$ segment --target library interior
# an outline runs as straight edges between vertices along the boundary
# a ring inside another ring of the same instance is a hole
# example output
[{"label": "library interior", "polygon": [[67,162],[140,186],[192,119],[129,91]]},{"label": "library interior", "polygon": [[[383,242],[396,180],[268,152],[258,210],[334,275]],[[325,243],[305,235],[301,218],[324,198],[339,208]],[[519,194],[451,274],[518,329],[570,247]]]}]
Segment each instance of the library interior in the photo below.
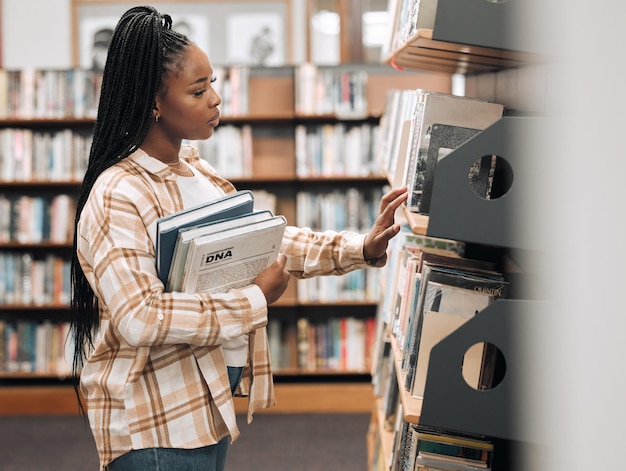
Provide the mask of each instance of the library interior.
[{"label": "library interior", "polygon": [[[626,168],[619,144],[623,109],[619,32],[626,15],[620,5],[506,0],[154,0],[147,5],[121,0],[1,0],[0,5],[0,470],[119,470],[150,466],[145,450],[198,452],[205,470],[303,471],[517,471],[621,469],[620,443],[626,382],[617,362],[626,355],[619,301],[624,232],[617,215]],[[179,92],[177,85],[202,68],[201,90]],[[202,112],[211,118],[200,132],[192,123]],[[611,254],[587,255],[599,245]]]}]

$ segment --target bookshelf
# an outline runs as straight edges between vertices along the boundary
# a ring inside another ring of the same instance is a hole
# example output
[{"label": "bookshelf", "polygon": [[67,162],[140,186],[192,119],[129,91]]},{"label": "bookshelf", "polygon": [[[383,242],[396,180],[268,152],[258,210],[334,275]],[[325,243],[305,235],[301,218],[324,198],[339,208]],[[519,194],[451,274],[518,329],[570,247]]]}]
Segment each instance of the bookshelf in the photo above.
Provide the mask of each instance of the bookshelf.
[{"label": "bookshelf", "polygon": [[[391,338],[389,356],[393,373],[386,376],[396,383],[400,417],[392,431],[384,423],[386,390],[378,393],[368,436],[370,470],[393,470],[393,435],[398,433],[399,424],[416,424],[453,433],[486,437],[495,445],[492,470],[525,469],[522,452],[539,444],[517,412],[523,383],[525,357],[517,333],[543,309],[543,293],[531,287],[536,283],[537,270],[536,257],[542,244],[537,233],[519,228],[516,216],[524,207],[525,192],[532,188],[532,173],[523,140],[525,136],[540,135],[544,124],[539,116],[546,110],[541,97],[545,94],[547,71],[546,58],[534,52],[531,42],[507,33],[506,26],[518,11],[510,2],[494,3],[479,1],[438,0],[434,29],[419,29],[404,42],[396,45],[383,62],[400,70],[429,70],[465,74],[466,96],[485,99],[506,105],[505,116],[445,157],[437,164],[429,215],[404,212],[407,222],[413,233],[465,242],[473,252],[495,260],[516,287],[508,298],[496,301],[435,345],[431,351],[423,399],[417,399],[404,389],[404,374],[400,365],[402,355]],[[476,156],[497,155],[505,160],[514,175],[513,184],[504,197],[488,200],[473,197],[467,182],[467,171]],[[504,374],[496,387],[483,391],[468,388],[459,368],[468,349],[479,341],[497,346],[505,360],[499,360]],[[519,265],[513,271],[508,263],[512,257]]]},{"label": "bookshelf", "polygon": [[[386,91],[391,88],[423,87],[448,92],[451,86],[450,76],[436,72],[401,73],[380,65],[360,65],[326,67],[334,74],[356,69],[366,72],[367,82],[364,92],[368,106],[367,112],[358,118],[331,113],[323,114],[304,114],[296,112],[295,66],[249,69],[247,106],[243,112],[223,114],[219,128],[229,126],[238,129],[249,128],[250,173],[229,177],[238,189],[265,190],[275,196],[275,212],[285,215],[290,224],[298,221],[298,193],[323,193],[354,188],[361,193],[387,184],[381,174],[330,174],[303,176],[298,174],[296,162],[296,127],[376,125],[384,107]],[[269,317],[278,319],[287,328],[283,330],[292,349],[292,364],[275,369],[278,406],[267,411],[271,413],[302,412],[370,412],[373,402],[368,369],[364,366],[352,367],[303,367],[297,363],[297,321],[304,317],[311,325],[321,326],[349,318],[363,324],[375,316],[376,300],[359,298],[323,300],[312,298],[302,301],[298,295],[298,282],[292,280],[281,300],[271,307]],[[77,414],[75,397],[66,372],[2,371],[0,375],[0,414]],[[30,113],[26,115],[5,109],[0,120],[0,131],[22,129],[35,134],[61,132],[86,140],[76,153],[85,156],[94,115],[65,113],[51,116]],[[0,195],[76,195],[82,174],[76,172],[61,178],[46,176],[19,178],[11,174],[0,180]],[[67,300],[59,303],[41,305],[28,302],[0,303],[0,319],[13,323],[25,319],[38,324],[47,321],[62,323],[68,320]],[[69,260],[71,253],[71,238],[58,244],[42,240],[21,244],[10,237],[0,242],[0,254],[32,253],[39,258],[54,254]],[[238,411],[246,408],[239,400]],[[69,168],[79,168],[76,163]]]}]

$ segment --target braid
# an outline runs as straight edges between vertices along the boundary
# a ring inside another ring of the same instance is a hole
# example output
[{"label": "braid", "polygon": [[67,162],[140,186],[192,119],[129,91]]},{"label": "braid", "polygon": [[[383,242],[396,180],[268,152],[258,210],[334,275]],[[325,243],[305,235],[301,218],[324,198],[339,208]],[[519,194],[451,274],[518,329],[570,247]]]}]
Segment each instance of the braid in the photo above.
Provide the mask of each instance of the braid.
[{"label": "braid", "polygon": [[98,301],[80,266],[77,256],[77,225],[93,185],[102,172],[128,156],[138,148],[146,137],[152,117],[152,112],[163,74],[178,66],[183,53],[191,43],[187,37],[171,29],[172,21],[170,15],[161,15],[151,6],[141,6],[129,9],[121,17],[112,36],[103,75],[99,102],[88,165],[78,197],[74,228],[74,248],[71,263],[72,298],[70,307],[71,315],[71,335],[75,344],[75,349],[72,367],[75,388],[78,394],[78,375],[89,352],[93,347],[94,336],[99,326]]}]

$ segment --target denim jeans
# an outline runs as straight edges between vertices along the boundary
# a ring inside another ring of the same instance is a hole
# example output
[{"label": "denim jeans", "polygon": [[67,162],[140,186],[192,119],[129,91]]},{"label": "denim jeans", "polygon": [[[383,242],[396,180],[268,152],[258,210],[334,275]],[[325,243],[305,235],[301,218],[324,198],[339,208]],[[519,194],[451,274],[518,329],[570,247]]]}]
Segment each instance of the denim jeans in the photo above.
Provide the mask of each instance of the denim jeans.
[{"label": "denim jeans", "polygon": [[[227,453],[231,437],[227,436],[220,440],[217,444],[195,449],[163,448],[151,448],[131,451],[119,457],[109,464],[106,470],[110,471],[224,471]],[[243,374],[243,367],[228,367],[229,379],[232,393],[237,387]]]}]

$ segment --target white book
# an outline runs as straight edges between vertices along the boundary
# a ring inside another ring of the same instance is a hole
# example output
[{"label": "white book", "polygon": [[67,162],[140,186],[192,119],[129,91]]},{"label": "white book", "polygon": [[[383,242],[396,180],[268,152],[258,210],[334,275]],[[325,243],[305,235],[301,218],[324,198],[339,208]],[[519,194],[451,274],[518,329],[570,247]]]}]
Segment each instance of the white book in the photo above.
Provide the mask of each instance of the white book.
[{"label": "white book", "polygon": [[156,242],[156,266],[159,277],[165,286],[167,282],[179,229],[252,212],[254,204],[254,198],[252,192],[248,190],[242,190],[235,193],[231,193],[203,204],[171,214],[161,218],[157,221]]},{"label": "white book", "polygon": [[287,223],[284,216],[275,216],[268,219],[233,228],[193,239],[190,245],[182,277],[181,290],[188,293],[207,292],[225,292],[231,289],[250,285],[256,276],[276,260],[281,244],[285,227]]},{"label": "white book", "polygon": [[251,223],[265,220],[274,217],[271,211],[265,210],[263,211],[256,211],[240,216],[223,219],[185,228],[179,230],[167,283],[167,291],[180,291],[181,287],[182,277],[190,246],[193,239],[218,232],[231,229]]}]

